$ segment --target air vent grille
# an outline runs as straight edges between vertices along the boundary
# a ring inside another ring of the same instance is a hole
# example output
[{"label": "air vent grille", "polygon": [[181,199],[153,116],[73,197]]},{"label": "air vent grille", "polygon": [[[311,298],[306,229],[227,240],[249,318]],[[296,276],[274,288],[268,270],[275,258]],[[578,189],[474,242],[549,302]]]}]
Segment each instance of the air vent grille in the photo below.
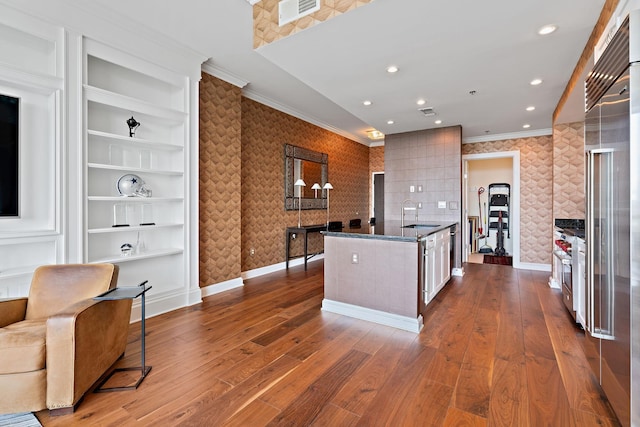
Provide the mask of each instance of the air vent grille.
[{"label": "air vent grille", "polygon": [[282,26],[293,21],[310,14],[320,9],[320,0],[283,0],[279,2],[279,26]]},{"label": "air vent grille", "polygon": [[630,59],[629,52],[629,18],[627,17],[614,36],[592,70],[587,77],[585,83],[585,111],[589,111],[598,101],[601,97],[625,70],[628,67]]},{"label": "air vent grille", "polygon": [[435,109],[434,111],[433,107],[426,107],[422,108],[417,109],[426,116],[428,117],[435,116],[436,114]]}]

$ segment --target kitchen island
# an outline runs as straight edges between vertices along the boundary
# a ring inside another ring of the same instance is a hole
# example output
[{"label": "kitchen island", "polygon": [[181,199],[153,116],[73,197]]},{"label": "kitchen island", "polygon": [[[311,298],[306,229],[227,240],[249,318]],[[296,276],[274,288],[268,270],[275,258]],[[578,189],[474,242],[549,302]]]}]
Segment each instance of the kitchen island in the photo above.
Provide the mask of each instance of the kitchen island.
[{"label": "kitchen island", "polygon": [[403,227],[399,222],[385,222],[384,224],[356,229],[324,232],[324,299],[322,305],[323,310],[366,320],[418,333],[423,327],[423,313],[427,305],[448,281],[451,275],[450,253],[451,249],[451,233],[456,231],[458,223],[450,222],[409,224]]}]

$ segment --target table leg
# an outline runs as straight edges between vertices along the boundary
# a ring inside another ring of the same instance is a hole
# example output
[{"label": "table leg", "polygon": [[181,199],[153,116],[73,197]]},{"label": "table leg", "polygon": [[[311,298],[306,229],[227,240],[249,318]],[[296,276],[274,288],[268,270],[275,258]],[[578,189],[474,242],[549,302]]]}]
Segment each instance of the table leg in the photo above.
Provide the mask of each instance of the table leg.
[{"label": "table leg", "polygon": [[143,292],[141,302],[141,373],[142,377],[146,376],[145,369],[146,368],[145,363],[145,348],[146,350],[145,341],[145,317],[146,319],[145,312],[145,294]]},{"label": "table leg", "polygon": [[304,236],[304,260],[305,272],[307,269],[307,265],[308,247],[308,234],[305,229]]},{"label": "table leg", "polygon": [[285,256],[286,262],[286,269],[290,268],[289,267],[289,255],[290,237],[291,233],[288,231],[285,232],[286,236],[285,250],[286,254]]}]

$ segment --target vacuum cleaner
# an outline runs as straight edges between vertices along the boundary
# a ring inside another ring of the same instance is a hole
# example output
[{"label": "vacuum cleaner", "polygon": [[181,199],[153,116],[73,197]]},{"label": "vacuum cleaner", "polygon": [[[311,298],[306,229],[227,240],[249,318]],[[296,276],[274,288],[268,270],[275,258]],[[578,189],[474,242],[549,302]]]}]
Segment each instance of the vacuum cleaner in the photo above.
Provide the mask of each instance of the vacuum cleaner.
[{"label": "vacuum cleaner", "polygon": [[[485,227],[487,232],[484,237],[485,238],[484,243],[484,245],[480,248],[478,252],[484,254],[489,254],[493,253],[493,251],[492,247],[487,244],[487,237],[489,233],[488,223],[486,222],[485,223]],[[485,221],[489,221],[488,220],[488,211],[486,211],[487,214],[485,217]],[[484,204],[484,209],[486,210],[487,206],[486,201]]]}]

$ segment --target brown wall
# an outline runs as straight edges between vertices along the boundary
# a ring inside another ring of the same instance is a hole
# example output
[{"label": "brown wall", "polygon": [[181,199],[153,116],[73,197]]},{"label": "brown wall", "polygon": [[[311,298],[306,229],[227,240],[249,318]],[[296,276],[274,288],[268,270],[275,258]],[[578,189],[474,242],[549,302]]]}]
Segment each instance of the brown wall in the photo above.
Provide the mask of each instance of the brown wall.
[{"label": "brown wall", "polygon": [[553,218],[585,218],[585,188],[584,177],[585,171],[584,156],[584,122],[554,125],[553,127]]},{"label": "brown wall", "polygon": [[462,145],[462,155],[471,154],[520,150],[520,205],[521,262],[528,263],[551,264],[550,242],[553,222],[552,215],[553,159],[553,144],[551,136],[543,136],[467,144]]},{"label": "brown wall", "polygon": [[[350,218],[361,218],[364,224],[368,220],[369,204],[369,148],[363,145],[249,99],[242,99],[242,272],[283,262],[285,258],[285,242],[284,235],[286,227],[297,225],[298,211],[284,211],[284,144],[292,144],[328,154],[328,179],[335,189],[330,191],[330,219],[342,221],[346,226]],[[327,210],[302,210],[302,224],[314,224],[325,223],[327,219]],[[315,233],[310,236],[310,253],[322,249],[322,237]],[[301,240],[293,241],[292,255],[302,253]],[[255,248],[255,255],[250,255],[250,248]]]},{"label": "brown wall", "polygon": [[241,93],[239,88],[203,73],[200,85],[200,101],[199,132],[200,208],[199,225],[200,240],[199,271],[201,287],[240,277],[241,269],[240,251],[241,247],[241,237],[239,231],[241,227],[241,100]]}]

